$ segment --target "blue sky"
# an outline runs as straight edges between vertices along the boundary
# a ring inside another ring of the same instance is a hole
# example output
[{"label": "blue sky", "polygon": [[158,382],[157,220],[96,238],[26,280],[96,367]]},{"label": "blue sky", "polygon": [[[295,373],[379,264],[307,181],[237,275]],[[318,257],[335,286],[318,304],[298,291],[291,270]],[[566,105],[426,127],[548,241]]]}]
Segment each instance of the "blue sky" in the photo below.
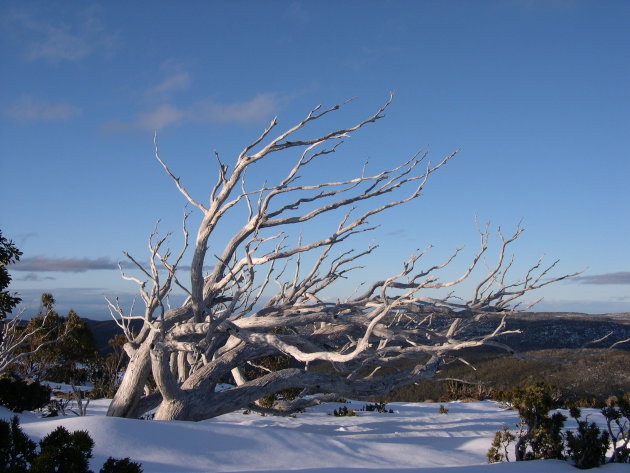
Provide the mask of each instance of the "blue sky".
[{"label": "blue sky", "polygon": [[[204,200],[215,178],[211,152],[216,149],[227,164],[277,114],[280,130],[290,126],[320,102],[327,105],[356,98],[325,126],[353,123],[375,111],[394,90],[395,99],[385,119],[363,130],[346,143],[334,164],[314,172],[314,179],[357,172],[367,156],[373,169],[386,168],[425,146],[434,162],[457,148],[462,152],[429,182],[421,199],[378,218],[379,229],[367,240],[356,240],[357,248],[370,241],[382,245],[356,280],[369,280],[392,271],[417,248],[434,245],[426,263],[441,260],[463,244],[462,256],[450,275],[462,270],[477,247],[474,216],[509,234],[522,218],[526,230],[514,248],[517,269],[524,270],[544,253],[548,262],[560,259],[556,275],[587,269],[582,277],[546,288],[539,309],[591,312],[630,311],[630,213],[628,191],[630,168],[630,3],[623,1],[568,1],[507,0],[501,1],[408,1],[62,2],[4,1],[0,7],[0,52],[4,71],[0,77],[0,229],[24,251],[22,263],[12,269],[12,289],[22,294],[26,308],[36,307],[40,292],[53,292],[62,311],[72,307],[81,315],[98,318],[106,316],[103,294],[119,294],[127,301],[135,287],[121,280],[115,266],[124,249],[142,259],[146,254],[146,237],[160,217],[160,230],[177,232],[184,202],[152,156],[153,132],[157,131],[162,155],[194,195]],[[276,168],[261,169],[252,179],[272,176]]]}]

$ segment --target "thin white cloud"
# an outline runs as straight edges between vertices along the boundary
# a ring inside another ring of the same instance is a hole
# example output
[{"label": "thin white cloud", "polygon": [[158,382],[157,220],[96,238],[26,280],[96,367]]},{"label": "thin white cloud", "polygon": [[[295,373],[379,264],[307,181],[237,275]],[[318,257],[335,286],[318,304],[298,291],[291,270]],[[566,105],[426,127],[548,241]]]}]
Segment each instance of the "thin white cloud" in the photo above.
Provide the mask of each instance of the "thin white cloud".
[{"label": "thin white cloud", "polygon": [[46,101],[38,100],[30,96],[25,96],[18,102],[4,110],[4,115],[12,120],[22,122],[47,121],[64,121],[76,117],[82,113],[82,109],[74,105],[63,103],[54,103]]},{"label": "thin white cloud", "polygon": [[155,109],[149,112],[143,112],[139,114],[133,126],[149,131],[160,130],[170,125],[176,125],[181,123],[185,118],[187,114],[184,110],[181,110],[174,106],[169,104],[164,104],[159,106]]},{"label": "thin white cloud", "polygon": [[208,101],[197,104],[191,111],[197,113],[198,119],[219,123],[252,123],[259,122],[273,114],[278,109],[278,99],[275,94],[267,93],[259,94],[247,101],[224,104]]},{"label": "thin white cloud", "polygon": [[26,9],[16,9],[8,15],[7,23],[12,30],[14,40],[20,43],[25,59],[31,61],[44,60],[51,63],[70,62],[78,61],[98,52],[109,53],[114,47],[117,41],[115,36],[107,31],[99,17],[100,8],[94,6],[86,8],[69,10],[64,16],[66,21],[52,22],[46,15],[45,9],[36,11]]},{"label": "thin white cloud", "polygon": [[179,72],[168,76],[160,83],[155,86],[150,88],[147,92],[148,95],[160,95],[169,93],[175,91],[181,90],[185,90],[189,86],[190,82],[190,75],[186,72]]},{"label": "thin white cloud", "polygon": [[85,38],[56,27],[48,27],[42,38],[38,41],[33,41],[27,47],[27,55],[28,59],[33,60],[44,59],[52,62],[69,61],[76,61],[87,57],[92,51],[92,47]]},{"label": "thin white cloud", "polygon": [[148,111],[140,112],[132,122],[112,122],[105,124],[103,128],[108,131],[118,132],[139,129],[150,131],[161,130],[167,127],[181,125],[187,123],[202,123],[237,124],[260,123],[276,113],[280,107],[282,100],[277,94],[269,93],[261,93],[246,101],[227,103],[219,103],[210,99],[198,101],[187,107],[181,107],[168,103],[164,103]]}]

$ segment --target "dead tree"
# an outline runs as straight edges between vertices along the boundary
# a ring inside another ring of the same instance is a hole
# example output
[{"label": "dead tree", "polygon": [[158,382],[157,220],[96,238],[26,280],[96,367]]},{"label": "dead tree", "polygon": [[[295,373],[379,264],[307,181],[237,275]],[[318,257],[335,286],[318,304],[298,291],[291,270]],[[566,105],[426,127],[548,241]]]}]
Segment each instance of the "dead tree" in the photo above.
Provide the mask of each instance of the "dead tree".
[{"label": "dead tree", "polygon": [[[515,283],[505,279],[512,262],[504,263],[506,248],[523,232],[520,227],[507,239],[501,233],[496,262],[475,287],[469,301],[451,295],[438,298],[427,291],[454,287],[469,277],[488,248],[489,227],[479,231],[481,247],[459,278],[441,282],[437,272],[452,262],[459,250],[442,263],[422,270],[416,267],[427,250],[411,256],[398,273],[374,282],[343,299],[329,301],[321,293],[358,266],[357,260],[375,251],[374,245],[361,251],[341,248],[351,236],[375,229],[367,222],[370,217],[418,198],[429,176],[454,157],[451,153],[435,165],[425,164],[426,154],[419,153],[390,169],[371,174],[365,169],[356,178],[308,184],[300,180],[307,166],[338,150],[343,139],[382,117],[392,98],[373,115],[353,126],[306,138],[310,124],[340,109],[343,104],[324,109],[320,105],[294,126],[274,137],[275,118],[259,137],[244,148],[230,169],[215,152],[219,172],[206,204],[194,198],[162,159],[155,142],[155,156],[186,201],[201,213],[201,222],[191,246],[192,255],[189,285],[178,278],[178,268],[190,245],[185,213],[183,222],[184,246],[174,258],[165,247],[165,240],[154,232],[149,239],[150,258],[147,266],[127,255],[143,277],[122,276],[138,284],[145,314],[136,317],[125,312],[116,301],[108,301],[110,310],[130,341],[124,346],[131,360],[109,409],[109,416],[135,417],[156,406],[155,419],[203,420],[242,408],[262,409],[259,400],[289,388],[301,390],[295,399],[276,399],[268,410],[287,413],[331,397],[374,398],[396,388],[436,374],[444,358],[472,346],[491,345],[510,350],[495,339],[507,332],[504,316],[490,333],[472,335],[468,328],[487,312],[510,312],[513,302],[525,293],[569,276],[550,278],[539,262]],[[244,172],[261,160],[282,159],[294,156],[278,182],[248,190]],[[341,220],[325,237],[308,241],[299,236],[292,245],[288,231],[337,211]],[[219,248],[215,240],[228,212],[243,210],[243,225]],[[266,357],[279,355],[291,361],[283,369],[251,372]],[[167,296],[176,286],[188,294],[180,307],[167,308]],[[136,335],[128,328],[131,319],[143,320],[143,327]],[[158,388],[154,393],[144,389],[151,373]],[[234,386],[223,390],[215,389],[218,383],[228,378]],[[448,324],[434,325],[432,314],[448,318]]]}]

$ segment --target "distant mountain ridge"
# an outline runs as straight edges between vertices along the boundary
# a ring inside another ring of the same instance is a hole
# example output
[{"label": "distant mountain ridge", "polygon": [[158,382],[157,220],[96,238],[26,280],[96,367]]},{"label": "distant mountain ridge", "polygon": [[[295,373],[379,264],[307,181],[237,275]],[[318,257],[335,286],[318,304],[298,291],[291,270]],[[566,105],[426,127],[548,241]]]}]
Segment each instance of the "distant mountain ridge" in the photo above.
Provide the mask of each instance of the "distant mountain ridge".
[{"label": "distant mountain ridge", "polygon": [[[509,345],[518,352],[549,349],[580,348],[586,345],[589,348],[606,348],[619,341],[630,339],[630,313],[592,314],[569,312],[527,312],[510,315],[506,320],[508,330],[520,329],[523,333],[504,336],[496,339]],[[122,332],[114,320],[100,320],[84,319],[92,332],[100,353],[106,353],[110,350],[107,341]],[[502,316],[498,313],[486,316],[470,329],[469,334],[474,335],[485,334],[492,330],[500,320]],[[630,342],[618,344],[616,348],[630,351]],[[141,321],[136,321],[131,325],[138,329],[141,325]],[[604,337],[604,339],[596,343],[591,343]]]},{"label": "distant mountain ridge", "polygon": [[[534,312],[515,314],[507,319],[507,329],[520,329],[523,333],[504,336],[499,338],[517,351],[525,351],[549,349],[606,348],[617,342],[630,339],[630,313],[603,314],[598,315],[564,312]],[[630,342],[618,344],[616,348],[624,350],[630,350]]]}]

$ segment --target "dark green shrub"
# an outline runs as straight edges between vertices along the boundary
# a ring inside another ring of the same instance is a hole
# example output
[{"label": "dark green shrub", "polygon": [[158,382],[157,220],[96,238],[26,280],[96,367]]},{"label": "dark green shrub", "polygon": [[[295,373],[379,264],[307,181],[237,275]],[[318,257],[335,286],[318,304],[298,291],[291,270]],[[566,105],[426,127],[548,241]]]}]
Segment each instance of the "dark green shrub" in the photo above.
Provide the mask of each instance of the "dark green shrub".
[{"label": "dark green shrub", "polygon": [[[19,425],[19,418],[15,415],[10,423],[0,420],[0,473],[93,473],[88,468],[94,443],[86,431],[77,431],[70,433],[62,426],[58,427],[39,442],[39,454],[36,450],[36,444],[25,435]],[[101,469],[99,473],[142,473],[141,465],[126,458],[119,460],[109,457]]]},{"label": "dark green shrub", "polygon": [[586,421],[578,421],[578,428],[576,432],[567,431],[566,436],[567,449],[570,457],[574,462],[576,467],[583,469],[587,469],[597,467],[605,462],[605,456],[610,444],[608,433],[600,430],[595,423],[589,423]]},{"label": "dark green shrub", "polygon": [[42,439],[39,444],[40,448],[40,454],[33,460],[30,472],[35,473],[92,473],[88,468],[89,464],[89,460],[92,456],[92,450],[94,443],[86,431],[77,431],[70,433],[64,427],[59,426],[52,432]]},{"label": "dark green shrub", "polygon": [[448,410],[443,404],[440,404],[438,411],[441,414],[448,414],[449,411]]},{"label": "dark green shrub", "polygon": [[521,429],[515,445],[515,456],[517,461],[540,459],[564,459],[562,431],[566,417],[558,412],[549,417],[549,411],[560,406],[560,398],[558,389],[545,383],[536,383],[522,388],[514,389],[509,396],[509,403],[518,410],[521,421]]},{"label": "dark green shrub", "polygon": [[558,412],[543,419],[538,427],[530,431],[529,444],[532,451],[526,451],[524,460],[543,459],[557,459],[564,460],[564,441],[562,433],[562,429],[567,418],[562,414]]},{"label": "dark green shrub", "polygon": [[569,411],[569,415],[573,418],[577,420],[581,415],[581,411],[577,404],[575,403],[570,403],[566,406]]},{"label": "dark green shrub", "polygon": [[28,382],[12,377],[4,377],[0,379],[0,404],[15,412],[29,411],[39,409],[47,405],[50,401],[51,390],[48,386],[42,385],[38,382]]},{"label": "dark green shrub", "polygon": [[109,457],[99,472],[100,473],[142,473],[143,471],[140,464],[132,461],[128,457],[123,459],[118,460],[111,457]]},{"label": "dark green shrub", "polygon": [[373,403],[364,405],[361,409],[361,411],[368,412],[389,413],[393,413],[395,412],[391,409],[387,409],[386,404],[385,402],[377,402]]},{"label": "dark green shrub", "polygon": [[352,409],[349,409],[345,406],[343,406],[333,411],[333,415],[336,417],[353,416],[357,416],[356,412]]},{"label": "dark green shrub", "polygon": [[28,466],[32,461],[35,456],[36,444],[23,433],[19,425],[19,419],[15,415],[9,423],[0,419],[0,472],[13,473],[26,473],[28,470]]}]

